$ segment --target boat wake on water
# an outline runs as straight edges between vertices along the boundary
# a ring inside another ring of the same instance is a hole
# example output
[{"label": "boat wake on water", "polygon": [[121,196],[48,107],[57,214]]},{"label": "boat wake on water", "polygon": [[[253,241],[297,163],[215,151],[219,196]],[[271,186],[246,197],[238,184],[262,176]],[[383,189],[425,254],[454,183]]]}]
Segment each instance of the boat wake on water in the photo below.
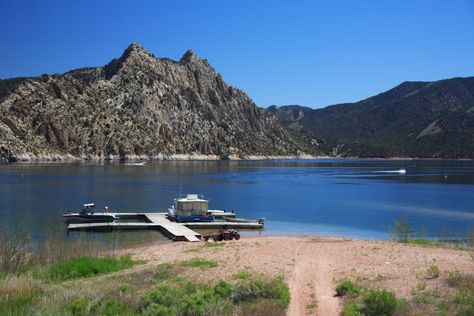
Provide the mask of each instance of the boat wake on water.
[{"label": "boat wake on water", "polygon": [[145,166],[146,164],[146,162],[140,162],[138,163],[127,163],[124,165],[129,166]]},{"label": "boat wake on water", "polygon": [[402,169],[394,170],[378,171],[373,171],[373,173],[380,173],[397,174],[406,174],[406,169],[404,168],[400,168]]}]

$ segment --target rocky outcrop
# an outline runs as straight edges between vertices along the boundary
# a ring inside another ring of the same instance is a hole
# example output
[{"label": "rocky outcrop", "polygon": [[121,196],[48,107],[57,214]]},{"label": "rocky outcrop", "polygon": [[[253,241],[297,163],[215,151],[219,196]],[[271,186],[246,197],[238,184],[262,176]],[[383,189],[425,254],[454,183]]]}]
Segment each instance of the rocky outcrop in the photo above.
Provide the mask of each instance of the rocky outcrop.
[{"label": "rocky outcrop", "polygon": [[103,67],[78,69],[59,75],[44,75],[38,78],[18,78],[0,81],[0,157],[7,160],[60,159],[161,158],[187,156],[229,158],[245,157],[251,155],[299,155],[303,149],[280,124],[274,115],[258,108],[244,92],[225,83],[205,59],[200,58],[190,50],[178,61],[156,57],[138,44],[132,44],[126,49],[121,57],[113,60]]}]

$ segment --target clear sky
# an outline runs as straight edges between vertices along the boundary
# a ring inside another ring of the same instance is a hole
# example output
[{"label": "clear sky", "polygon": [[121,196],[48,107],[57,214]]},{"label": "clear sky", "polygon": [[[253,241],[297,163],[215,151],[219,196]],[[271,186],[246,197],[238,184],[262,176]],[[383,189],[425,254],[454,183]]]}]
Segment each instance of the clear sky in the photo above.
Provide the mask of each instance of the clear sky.
[{"label": "clear sky", "polygon": [[474,0],[339,1],[335,0],[320,1],[210,0],[153,1],[41,0],[0,0],[0,78],[19,76],[35,76],[44,73],[60,73],[79,67],[104,65],[114,57],[118,57],[131,42],[138,42],[157,56],[178,59],[189,48],[210,62],[227,82],[246,91],[259,106],[294,104],[321,107],[337,103],[357,101],[386,90],[406,80],[436,80],[459,76],[474,76]]}]

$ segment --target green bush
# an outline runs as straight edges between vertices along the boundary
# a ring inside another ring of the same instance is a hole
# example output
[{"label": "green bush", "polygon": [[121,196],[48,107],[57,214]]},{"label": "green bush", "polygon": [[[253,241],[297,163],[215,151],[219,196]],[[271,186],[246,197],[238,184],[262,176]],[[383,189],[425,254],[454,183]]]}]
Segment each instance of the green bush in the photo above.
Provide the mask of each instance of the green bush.
[{"label": "green bush", "polygon": [[360,311],[361,308],[357,303],[353,302],[344,306],[343,315],[346,316],[362,316],[365,315],[361,312]]},{"label": "green bush", "polygon": [[396,309],[398,304],[397,300],[394,294],[388,291],[384,290],[370,290],[364,294],[363,300],[364,304],[363,313],[369,316],[385,316],[392,315]]},{"label": "green bush", "polygon": [[214,292],[218,295],[219,295],[223,297],[230,297],[232,292],[232,285],[222,280],[218,282],[214,288]]},{"label": "green bush", "polygon": [[337,296],[341,296],[340,297],[348,295],[349,296],[357,296],[361,293],[361,288],[349,280],[343,280],[337,285],[336,290]]},{"label": "green bush", "polygon": [[122,256],[120,257],[105,257],[99,258],[81,257],[55,265],[47,271],[47,276],[50,280],[57,281],[61,281],[80,278],[88,277],[117,271],[131,267],[140,262],[132,260],[130,256]]}]

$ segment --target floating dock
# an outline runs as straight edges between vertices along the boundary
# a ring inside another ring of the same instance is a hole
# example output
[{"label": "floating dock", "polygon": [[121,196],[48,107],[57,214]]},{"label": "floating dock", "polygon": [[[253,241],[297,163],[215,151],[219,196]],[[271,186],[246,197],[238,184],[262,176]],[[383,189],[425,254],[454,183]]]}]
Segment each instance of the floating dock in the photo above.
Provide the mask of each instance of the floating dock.
[{"label": "floating dock", "polygon": [[190,228],[201,229],[217,229],[226,228],[249,229],[263,229],[263,223],[253,222],[230,222],[224,221],[202,222],[188,222],[180,223],[171,221],[166,217],[167,213],[114,213],[124,221],[92,223],[80,223],[68,224],[68,230],[84,230],[115,229],[158,229],[166,236],[171,239],[177,241],[187,241],[196,242],[203,238],[201,234],[194,231]]}]

